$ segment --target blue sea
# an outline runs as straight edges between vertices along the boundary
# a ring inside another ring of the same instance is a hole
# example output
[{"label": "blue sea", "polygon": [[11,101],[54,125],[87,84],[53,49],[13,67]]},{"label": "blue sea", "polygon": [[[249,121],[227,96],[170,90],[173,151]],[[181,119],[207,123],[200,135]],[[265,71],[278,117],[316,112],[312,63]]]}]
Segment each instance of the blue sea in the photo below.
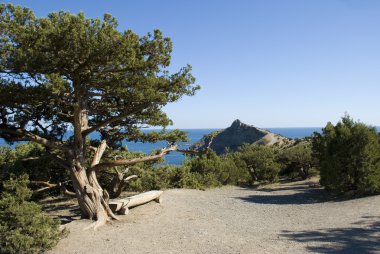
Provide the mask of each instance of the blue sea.
[{"label": "blue sea", "polygon": [[[307,128],[265,128],[269,131],[290,138],[301,138],[312,135],[315,132],[320,132],[322,128],[318,127],[311,127]],[[183,129],[187,134],[191,142],[185,143],[180,143],[179,146],[182,149],[186,149],[192,144],[197,142],[205,135],[221,129]],[[165,147],[166,143],[164,142],[150,143],[128,142],[123,143],[128,146],[129,150],[137,151],[141,151],[145,153],[149,153],[152,149],[159,149]],[[177,152],[173,152],[165,156],[165,161],[167,164],[180,165],[186,157],[181,153]]]},{"label": "blue sea", "polygon": [[[312,135],[315,132],[321,132],[321,127],[302,127],[298,128],[264,128],[267,130],[274,133],[290,138],[301,138]],[[146,153],[150,153],[151,150],[163,148],[166,146],[166,142],[149,143],[133,142],[124,142],[123,145],[126,145],[130,151],[140,151]],[[187,134],[190,140],[190,142],[178,144],[181,149],[187,149],[191,144],[195,143],[200,140],[203,136],[219,129],[183,129]],[[165,156],[165,163],[175,165],[180,165],[186,157],[181,153],[173,152]],[[0,145],[6,145],[5,141],[0,138]],[[380,131],[379,127],[376,128]]]}]

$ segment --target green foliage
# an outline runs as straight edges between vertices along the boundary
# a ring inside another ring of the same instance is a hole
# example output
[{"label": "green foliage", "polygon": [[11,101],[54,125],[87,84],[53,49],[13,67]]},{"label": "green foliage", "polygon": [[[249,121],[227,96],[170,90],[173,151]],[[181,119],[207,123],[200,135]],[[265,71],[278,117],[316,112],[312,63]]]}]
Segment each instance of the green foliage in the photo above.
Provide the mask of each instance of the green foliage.
[{"label": "green foliage", "polygon": [[[62,182],[69,179],[68,172],[61,167],[57,162],[53,160],[46,151],[44,147],[38,144],[29,142],[30,143],[19,144],[14,148],[4,146],[0,146],[0,180],[8,179],[11,174],[19,176],[24,174],[28,174],[30,180],[47,181],[54,183]],[[49,191],[59,191],[56,188]],[[44,194],[51,193],[47,192]]]},{"label": "green foliage", "polygon": [[292,177],[297,176],[301,177],[305,179],[313,174],[310,173],[315,173],[315,169],[313,172],[312,168],[316,166],[316,161],[312,153],[312,147],[310,141],[304,141],[298,142],[295,145],[281,149],[278,153],[277,157],[277,161],[281,164],[281,175],[287,175]]},{"label": "green foliage", "polygon": [[[141,158],[147,155],[142,152],[137,152],[129,151],[127,146],[126,146],[111,150],[108,148],[103,156],[103,160],[111,160],[123,158],[126,159]],[[116,166],[118,167],[105,168],[98,172],[98,180],[101,186],[108,190],[112,189],[111,188],[111,183],[112,179],[115,175],[117,169],[119,172],[123,172],[128,168],[125,166]],[[154,161],[136,164],[128,167],[130,170],[128,174],[129,175],[135,174],[141,177],[143,171],[150,171],[154,170],[154,165],[161,162],[159,159],[158,161]],[[134,189],[137,191],[145,190],[143,187]],[[147,186],[151,185],[147,183]],[[133,173],[138,172],[139,173]],[[137,180],[132,180],[135,181]]]},{"label": "green foliage", "polygon": [[[10,163],[2,172],[28,172],[32,179],[56,182],[65,180],[66,171],[77,170],[78,174],[71,174],[73,180],[81,183],[73,186],[86,196],[83,186],[87,183],[94,186],[97,181],[88,181],[85,170],[91,167],[91,158],[94,150],[84,143],[92,145],[104,140],[111,149],[119,148],[123,140],[149,142],[165,140],[170,144],[187,139],[184,132],[178,130],[167,132],[165,128],[173,123],[162,109],[163,107],[186,96],[192,96],[199,88],[191,72],[191,66],[187,65],[174,72],[169,69],[173,43],[157,29],[143,37],[129,30],[123,31],[119,29],[116,19],[106,13],[102,19],[85,18],[84,13],[73,14],[63,11],[48,14],[46,17],[37,17],[29,8],[0,3],[0,137],[11,143],[15,141],[29,141],[38,143],[44,146],[47,151],[39,151],[37,157],[44,158],[46,154],[55,158],[54,164],[49,161],[33,165],[25,164],[24,158],[14,163]],[[82,215],[89,215],[94,211],[86,211],[89,206],[81,203],[99,203],[92,197],[80,199]],[[140,129],[149,126],[162,127],[163,131],[144,133]],[[100,137],[93,140],[90,134],[96,132],[100,133]],[[64,168],[56,168],[58,164]]]},{"label": "green foliage", "polygon": [[[155,189],[184,188],[195,188],[200,189],[204,188],[200,181],[201,177],[200,175],[191,173],[188,167],[180,166],[164,165],[160,164],[163,160],[155,161],[140,163],[130,166],[127,175],[137,175],[139,178],[129,181],[126,187],[126,190],[131,191],[136,191],[140,192]],[[139,152],[134,152],[128,151],[127,147],[122,147],[122,148],[106,152],[104,156],[105,158],[110,159],[120,157],[128,159],[145,157],[146,154]],[[99,172],[98,179],[99,177],[99,183],[107,189],[111,189],[111,181],[115,174],[115,168],[109,168]],[[115,167],[119,172],[123,172],[127,167]],[[156,153],[152,150],[152,154]]]},{"label": "green foliage", "polygon": [[142,133],[140,126],[160,126],[165,127],[173,123],[163,111],[162,107],[187,95],[192,96],[199,89],[191,72],[191,66],[186,66],[174,73],[168,71],[172,50],[172,41],[158,30],[141,37],[130,30],[119,31],[116,19],[107,13],[102,19],[94,19],[86,18],[84,13],[74,14],[62,11],[38,18],[30,9],[10,4],[0,4],[0,69],[4,70],[0,76],[0,136],[9,141],[16,140],[30,140],[29,136],[13,131],[17,128],[36,134],[46,139],[61,143],[64,136],[74,124],[74,104],[77,103],[86,113],[88,125],[94,128],[86,134],[98,130],[111,148],[116,148],[123,139],[146,141],[166,140],[170,142],[187,140],[184,133],[178,130],[169,134],[164,131],[155,133]]},{"label": "green foliage", "polygon": [[143,191],[155,189],[182,188],[188,188],[203,189],[231,184],[231,185],[245,183],[249,180],[249,175],[247,170],[242,163],[238,162],[234,155],[230,155],[221,157],[210,151],[209,153],[200,156],[187,159],[182,166],[162,166],[150,165],[142,163],[137,164],[131,167],[129,174],[134,174],[139,176],[138,179],[134,179],[128,184],[127,189],[131,191]]},{"label": "green foliage", "polygon": [[27,186],[29,182],[27,175],[23,175],[18,178],[12,178],[4,183],[4,189],[1,194],[0,205],[0,245],[1,253],[41,253],[55,246],[62,234],[59,230],[59,221],[55,220],[48,216],[42,214],[40,206],[33,202],[26,201],[31,197],[32,193]]},{"label": "green foliage", "polygon": [[191,172],[200,174],[205,179],[204,183],[206,187],[213,187],[222,185],[235,184],[246,182],[249,177],[246,169],[240,165],[236,163],[237,157],[231,154],[223,156],[218,156],[214,151],[210,150],[207,154],[199,156],[185,162],[184,165],[190,168]]},{"label": "green foliage", "polygon": [[325,127],[322,134],[315,133],[313,140],[313,150],[320,163],[321,184],[325,186],[327,189],[342,193],[353,191],[360,194],[369,193],[378,193],[380,190],[380,140],[379,135],[375,129],[359,122],[354,122],[350,117],[346,115],[335,126],[329,123]]},{"label": "green foliage", "polygon": [[264,181],[273,182],[277,180],[280,169],[280,165],[276,162],[276,152],[273,148],[266,146],[257,145],[251,144],[253,145],[244,145],[240,148],[236,154],[237,157],[245,163],[246,167],[252,178],[250,182],[259,181]]},{"label": "green foliage", "polygon": [[183,188],[188,188],[203,189],[205,188],[202,177],[199,174],[190,172],[190,168],[183,166],[164,166],[150,170],[147,170],[141,167],[133,167],[130,172],[139,176],[139,178],[131,182],[128,187],[129,190],[138,191],[143,191],[155,189]]},{"label": "green foliage", "polygon": [[[219,156],[211,150],[206,154],[188,158],[182,166],[158,166],[153,164],[149,164],[140,163],[131,167],[129,174],[137,174],[139,178],[131,181],[127,188],[131,191],[144,191],[154,189],[183,188],[190,188],[203,189],[227,185],[236,185],[257,182],[273,182],[277,180],[280,170],[283,169],[283,175],[299,174],[301,166],[309,177],[315,162],[312,156],[311,146],[309,142],[304,141],[284,150],[280,150],[269,146],[251,145],[243,145],[237,152],[225,155]],[[142,155],[134,154],[138,157]]]}]

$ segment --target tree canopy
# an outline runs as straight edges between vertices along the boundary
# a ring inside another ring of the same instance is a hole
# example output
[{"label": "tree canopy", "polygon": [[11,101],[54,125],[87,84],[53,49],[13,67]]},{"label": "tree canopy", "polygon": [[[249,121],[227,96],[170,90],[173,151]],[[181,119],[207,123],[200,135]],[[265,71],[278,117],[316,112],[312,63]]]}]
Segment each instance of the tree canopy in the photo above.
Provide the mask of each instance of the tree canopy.
[{"label": "tree canopy", "polygon": [[251,182],[252,183],[255,181],[265,181],[274,182],[277,178],[278,174],[280,170],[280,164],[276,162],[276,157],[275,150],[271,147],[253,144],[246,144],[238,149],[237,155],[240,160],[244,161],[252,177]]},{"label": "tree canopy", "polygon": [[324,129],[322,134],[315,133],[313,140],[313,149],[315,156],[319,159],[320,167],[321,184],[327,188],[334,191],[343,193],[352,191],[358,193],[375,193],[380,191],[380,137],[375,128],[366,125],[362,123],[353,121],[347,114],[342,120],[335,125],[328,123]]},{"label": "tree canopy", "polygon": [[[116,19],[107,13],[103,19],[88,19],[83,13],[73,14],[63,11],[50,14],[46,17],[36,17],[32,11],[24,7],[0,4],[0,136],[9,142],[26,140],[38,143],[44,146],[48,154],[70,173],[83,216],[97,219],[102,224],[110,217],[116,218],[107,205],[107,195],[99,185],[96,175],[99,170],[109,167],[127,165],[157,159],[172,151],[177,150],[174,142],[187,139],[182,131],[165,132],[165,128],[172,123],[163,110],[163,106],[178,100],[186,95],[191,96],[199,89],[191,72],[191,67],[187,66],[174,73],[169,72],[172,47],[172,41],[158,30],[141,37],[130,30],[118,31]],[[167,140],[171,146],[144,158],[124,158],[113,161],[102,161],[102,155],[108,147],[115,148],[124,139],[138,141],[150,141]],[[150,126],[162,126],[164,131],[145,134],[140,128]],[[92,141],[89,135],[94,132],[100,133],[100,138]]]},{"label": "tree canopy", "polygon": [[184,95],[192,95],[200,87],[192,86],[194,79],[190,72],[191,67],[187,66],[172,75],[165,69],[169,66],[172,42],[158,30],[141,37],[129,30],[121,32],[117,30],[117,20],[108,14],[104,15],[104,19],[87,19],[82,12],[76,15],[66,12],[52,13],[43,18],[37,18],[31,10],[22,7],[2,4],[0,8],[0,82],[0,102],[1,136],[9,140],[33,140],[53,148],[58,146],[57,141],[62,141],[67,135],[67,130],[75,128],[74,110],[76,105],[84,109],[83,114],[76,117],[87,117],[87,126],[81,134],[85,136],[95,131],[101,132],[103,138],[112,143],[127,138],[133,140],[157,140],[166,136],[154,134],[148,136],[139,131],[142,126],[167,126],[172,123],[161,108],[168,103],[176,101]]}]

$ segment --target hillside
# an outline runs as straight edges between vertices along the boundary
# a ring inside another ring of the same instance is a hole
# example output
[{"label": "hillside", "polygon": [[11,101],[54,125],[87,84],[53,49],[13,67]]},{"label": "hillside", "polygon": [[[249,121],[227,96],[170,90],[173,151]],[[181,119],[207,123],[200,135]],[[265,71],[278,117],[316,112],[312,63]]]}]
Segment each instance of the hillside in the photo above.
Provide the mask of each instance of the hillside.
[{"label": "hillside", "polygon": [[244,144],[274,145],[282,146],[286,146],[292,144],[293,140],[257,127],[246,124],[237,119],[231,125],[231,126],[223,130],[217,131],[210,134],[206,135],[198,142],[192,145],[190,149],[202,150],[208,147],[215,151],[217,154],[221,154],[227,151],[235,151]]}]

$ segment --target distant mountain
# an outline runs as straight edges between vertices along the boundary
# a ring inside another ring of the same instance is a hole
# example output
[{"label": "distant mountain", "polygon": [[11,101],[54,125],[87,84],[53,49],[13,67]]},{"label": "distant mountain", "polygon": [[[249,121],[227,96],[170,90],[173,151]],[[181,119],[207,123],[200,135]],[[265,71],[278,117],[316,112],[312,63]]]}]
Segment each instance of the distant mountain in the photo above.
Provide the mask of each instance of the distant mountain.
[{"label": "distant mountain", "polygon": [[192,145],[189,149],[198,150],[202,150],[208,147],[215,151],[218,154],[222,154],[228,151],[235,151],[244,144],[274,145],[282,146],[286,146],[292,144],[293,140],[277,134],[272,133],[266,130],[258,128],[254,126],[248,125],[244,123],[237,119],[233,122],[231,126],[223,130],[216,131],[212,133],[206,135],[198,142]]}]

